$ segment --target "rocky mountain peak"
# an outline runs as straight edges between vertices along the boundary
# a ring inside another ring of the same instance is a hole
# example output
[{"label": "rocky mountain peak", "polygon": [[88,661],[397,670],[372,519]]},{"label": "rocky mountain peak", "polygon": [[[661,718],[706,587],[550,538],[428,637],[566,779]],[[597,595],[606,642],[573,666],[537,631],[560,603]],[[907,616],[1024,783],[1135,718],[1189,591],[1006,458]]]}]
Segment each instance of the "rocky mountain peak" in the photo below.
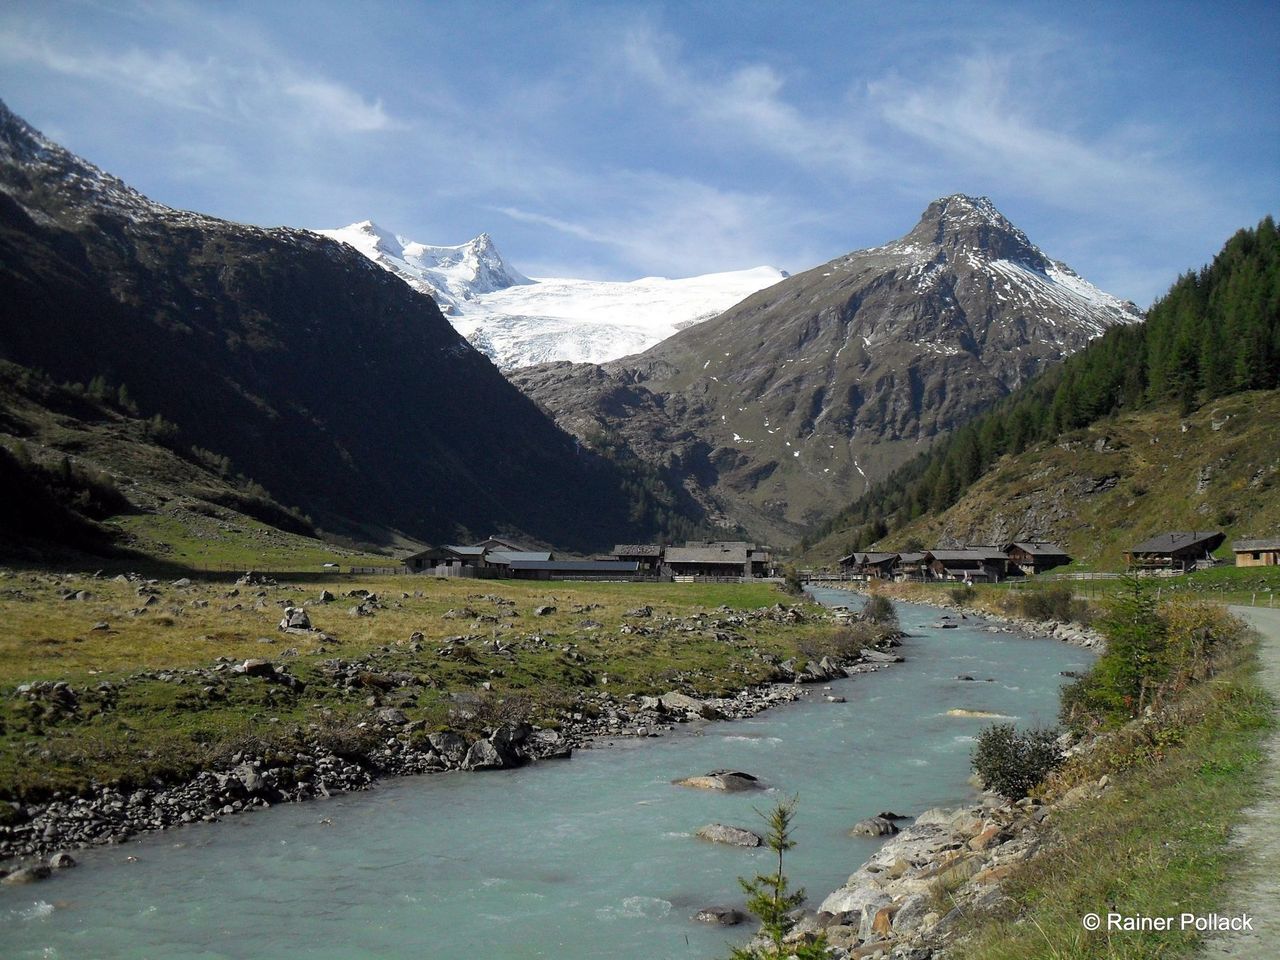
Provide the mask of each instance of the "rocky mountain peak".
[{"label": "rocky mountain peak", "polygon": [[905,242],[928,247],[937,247],[950,253],[966,252],[992,259],[1007,259],[1043,270],[1047,265],[1046,257],[1029,241],[1026,235],[1001,213],[989,198],[957,194],[933,201],[925,210],[915,228],[904,238]]}]

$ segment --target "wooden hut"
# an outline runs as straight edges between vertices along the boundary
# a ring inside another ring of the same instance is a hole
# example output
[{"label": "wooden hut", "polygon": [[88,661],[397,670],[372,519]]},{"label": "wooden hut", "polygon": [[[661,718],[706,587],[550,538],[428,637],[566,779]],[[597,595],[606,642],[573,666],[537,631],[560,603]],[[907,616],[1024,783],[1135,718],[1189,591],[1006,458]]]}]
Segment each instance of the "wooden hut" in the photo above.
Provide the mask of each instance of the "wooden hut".
[{"label": "wooden hut", "polygon": [[1211,552],[1221,545],[1226,538],[1222,531],[1171,531],[1156,536],[1136,545],[1126,552],[1125,557],[1129,569],[1140,572],[1166,570],[1184,572],[1195,567],[1198,562],[1211,561]]},{"label": "wooden hut", "polygon": [[1035,575],[1052,568],[1070,563],[1072,559],[1059,544],[1042,541],[1021,541],[1008,544],[1003,548],[1011,568],[1015,568],[1026,575]]},{"label": "wooden hut", "polygon": [[1269,539],[1250,539],[1233,541],[1232,547],[1235,558],[1235,565],[1239,567],[1280,566],[1280,537]]}]

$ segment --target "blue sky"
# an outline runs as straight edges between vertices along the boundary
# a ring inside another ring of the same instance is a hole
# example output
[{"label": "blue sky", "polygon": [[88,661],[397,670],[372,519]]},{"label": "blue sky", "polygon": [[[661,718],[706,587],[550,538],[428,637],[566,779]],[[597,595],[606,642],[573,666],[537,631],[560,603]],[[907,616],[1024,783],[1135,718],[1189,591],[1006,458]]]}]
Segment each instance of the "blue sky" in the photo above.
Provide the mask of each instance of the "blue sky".
[{"label": "blue sky", "polygon": [[513,264],[527,274],[627,279],[647,275],[678,276],[768,263],[794,272],[907,233],[930,200],[954,192],[986,195],[1037,244],[1103,288],[1147,306],[1181,272],[1206,262],[1232,232],[1280,208],[1280,12],[1274,3],[529,3],[45,2],[0,6],[0,99],[47,134],[164,203],[258,224],[328,227],[368,218],[415,240],[452,245],[487,230]]}]

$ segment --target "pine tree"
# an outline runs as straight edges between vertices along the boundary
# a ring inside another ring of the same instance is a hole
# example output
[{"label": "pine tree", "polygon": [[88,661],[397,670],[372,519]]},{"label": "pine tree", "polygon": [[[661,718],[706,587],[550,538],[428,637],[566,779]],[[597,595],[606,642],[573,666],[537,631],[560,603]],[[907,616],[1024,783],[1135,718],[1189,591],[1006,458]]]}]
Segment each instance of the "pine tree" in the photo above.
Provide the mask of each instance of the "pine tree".
[{"label": "pine tree", "polygon": [[820,935],[812,942],[800,944],[784,944],[785,939],[797,923],[791,915],[804,901],[806,895],[803,888],[791,892],[784,870],[784,854],[795,846],[791,833],[796,797],[779,803],[769,814],[761,814],[769,828],[764,844],[777,856],[777,871],[771,874],[759,874],[752,879],[738,878],[748,896],[747,909],[761,921],[761,933],[769,945],[758,949],[751,946],[733,949],[730,960],[765,960],[769,958],[794,958],[798,960],[826,960],[827,948],[825,935]]}]

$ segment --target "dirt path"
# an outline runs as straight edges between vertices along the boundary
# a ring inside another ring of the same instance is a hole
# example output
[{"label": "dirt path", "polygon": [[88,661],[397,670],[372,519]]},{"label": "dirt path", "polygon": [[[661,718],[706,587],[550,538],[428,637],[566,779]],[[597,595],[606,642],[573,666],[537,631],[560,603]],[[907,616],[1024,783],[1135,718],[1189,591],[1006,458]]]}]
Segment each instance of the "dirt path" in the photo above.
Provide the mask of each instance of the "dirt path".
[{"label": "dirt path", "polygon": [[[1246,810],[1244,819],[1235,832],[1233,842],[1244,848],[1241,868],[1222,905],[1222,912],[1228,914],[1248,913],[1253,919],[1254,932],[1225,936],[1207,943],[1202,955],[1207,960],[1227,957],[1248,960],[1274,960],[1280,956],[1280,731],[1276,731],[1265,745],[1268,755],[1266,777],[1262,795],[1256,805]],[[1263,635],[1258,655],[1262,663],[1261,682],[1275,697],[1280,698],[1280,610],[1231,606],[1232,612],[1246,620]]]}]

